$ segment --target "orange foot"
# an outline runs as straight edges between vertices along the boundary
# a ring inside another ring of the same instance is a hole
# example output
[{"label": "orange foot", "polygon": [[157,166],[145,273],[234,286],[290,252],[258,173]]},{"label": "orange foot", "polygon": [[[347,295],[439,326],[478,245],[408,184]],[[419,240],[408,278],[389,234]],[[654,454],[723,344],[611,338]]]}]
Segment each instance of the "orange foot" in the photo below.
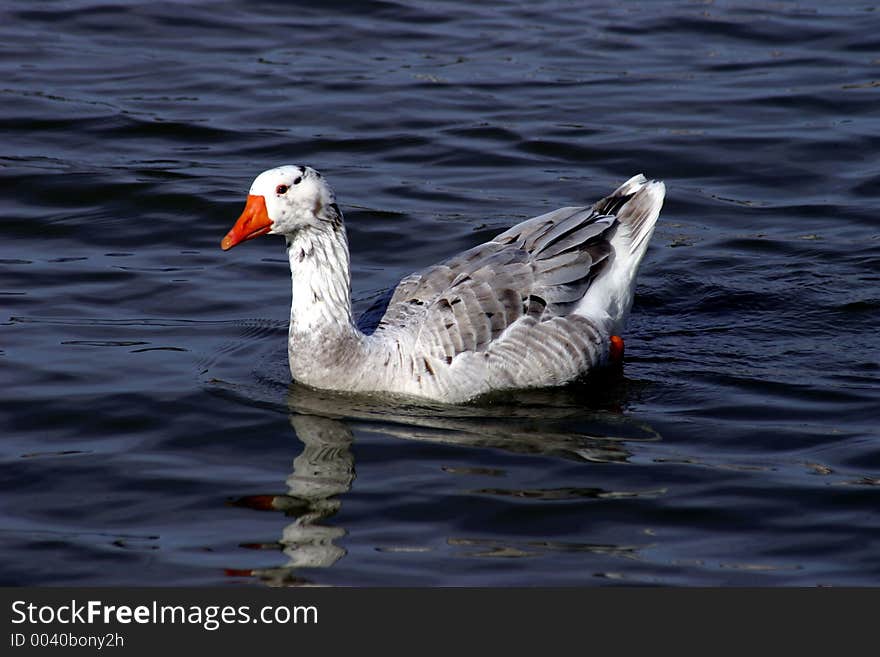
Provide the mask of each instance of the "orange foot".
[{"label": "orange foot", "polygon": [[610,337],[609,360],[615,364],[622,364],[624,356],[624,341],[620,336],[614,335]]}]

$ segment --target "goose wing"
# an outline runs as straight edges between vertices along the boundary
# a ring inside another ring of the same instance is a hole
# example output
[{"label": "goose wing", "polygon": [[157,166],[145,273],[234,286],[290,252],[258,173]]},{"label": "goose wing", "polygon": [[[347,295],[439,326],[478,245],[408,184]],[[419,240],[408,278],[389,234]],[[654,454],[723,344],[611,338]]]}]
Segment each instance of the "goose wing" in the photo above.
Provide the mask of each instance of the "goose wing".
[{"label": "goose wing", "polygon": [[406,277],[396,287],[376,331],[408,331],[414,334],[416,350],[422,355],[442,359],[449,363],[460,353],[485,351],[510,327],[525,317],[531,323],[541,323],[569,313],[610,260],[613,250],[610,241],[616,229],[616,217],[603,208],[567,207],[528,220],[482,244],[441,263]]}]

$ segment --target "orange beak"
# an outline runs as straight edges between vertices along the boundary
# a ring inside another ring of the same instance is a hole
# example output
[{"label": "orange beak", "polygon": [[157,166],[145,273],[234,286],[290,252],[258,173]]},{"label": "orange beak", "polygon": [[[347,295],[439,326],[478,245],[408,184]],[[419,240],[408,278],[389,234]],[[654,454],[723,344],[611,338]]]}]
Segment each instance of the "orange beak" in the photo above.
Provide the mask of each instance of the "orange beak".
[{"label": "orange beak", "polygon": [[268,216],[264,196],[249,195],[244,210],[232,228],[223,239],[221,243],[221,249],[227,250],[243,242],[268,233],[271,229],[272,222]]}]

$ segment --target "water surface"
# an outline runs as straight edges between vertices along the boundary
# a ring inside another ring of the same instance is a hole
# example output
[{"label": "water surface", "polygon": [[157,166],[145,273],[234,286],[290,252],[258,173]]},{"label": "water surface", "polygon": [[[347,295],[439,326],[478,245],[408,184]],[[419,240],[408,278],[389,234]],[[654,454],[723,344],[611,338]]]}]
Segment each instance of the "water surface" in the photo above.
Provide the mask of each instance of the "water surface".
[{"label": "water surface", "polygon": [[[0,216],[0,422],[0,583],[12,584],[602,585],[880,585],[880,356],[880,233],[876,211],[880,183],[880,16],[871,2],[549,2],[543,3],[359,2],[17,2],[0,9]],[[637,172],[666,181],[668,198],[639,279],[623,373],[581,387],[513,394],[460,408],[317,393],[289,382],[284,349],[290,287],[282,241],[266,237],[223,254],[218,248],[258,171],[289,161],[318,167],[335,188],[350,231],[357,305],[362,309],[403,275],[474,245],[525,218],[565,205],[591,203]]]}]

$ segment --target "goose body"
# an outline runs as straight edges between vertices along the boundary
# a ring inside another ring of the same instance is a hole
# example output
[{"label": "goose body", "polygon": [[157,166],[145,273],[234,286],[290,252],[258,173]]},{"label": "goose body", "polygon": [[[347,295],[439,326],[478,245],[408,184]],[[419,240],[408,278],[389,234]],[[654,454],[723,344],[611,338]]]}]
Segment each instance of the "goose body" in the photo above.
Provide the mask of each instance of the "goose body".
[{"label": "goose body", "polygon": [[285,236],[292,279],[292,297],[288,347],[291,374],[295,380],[314,387],[344,391],[396,393],[450,403],[463,402],[492,391],[566,384],[607,363],[623,343],[617,337],[631,305],[637,270],[644,255],[664,199],[665,186],[637,175],[591,207],[565,207],[520,223],[487,242],[404,278],[393,291],[384,310],[374,308],[356,322],[351,308],[349,251],[344,223],[332,191],[319,173],[309,167],[289,165],[262,172],[252,184],[244,212],[220,245],[225,249],[265,233]]}]

